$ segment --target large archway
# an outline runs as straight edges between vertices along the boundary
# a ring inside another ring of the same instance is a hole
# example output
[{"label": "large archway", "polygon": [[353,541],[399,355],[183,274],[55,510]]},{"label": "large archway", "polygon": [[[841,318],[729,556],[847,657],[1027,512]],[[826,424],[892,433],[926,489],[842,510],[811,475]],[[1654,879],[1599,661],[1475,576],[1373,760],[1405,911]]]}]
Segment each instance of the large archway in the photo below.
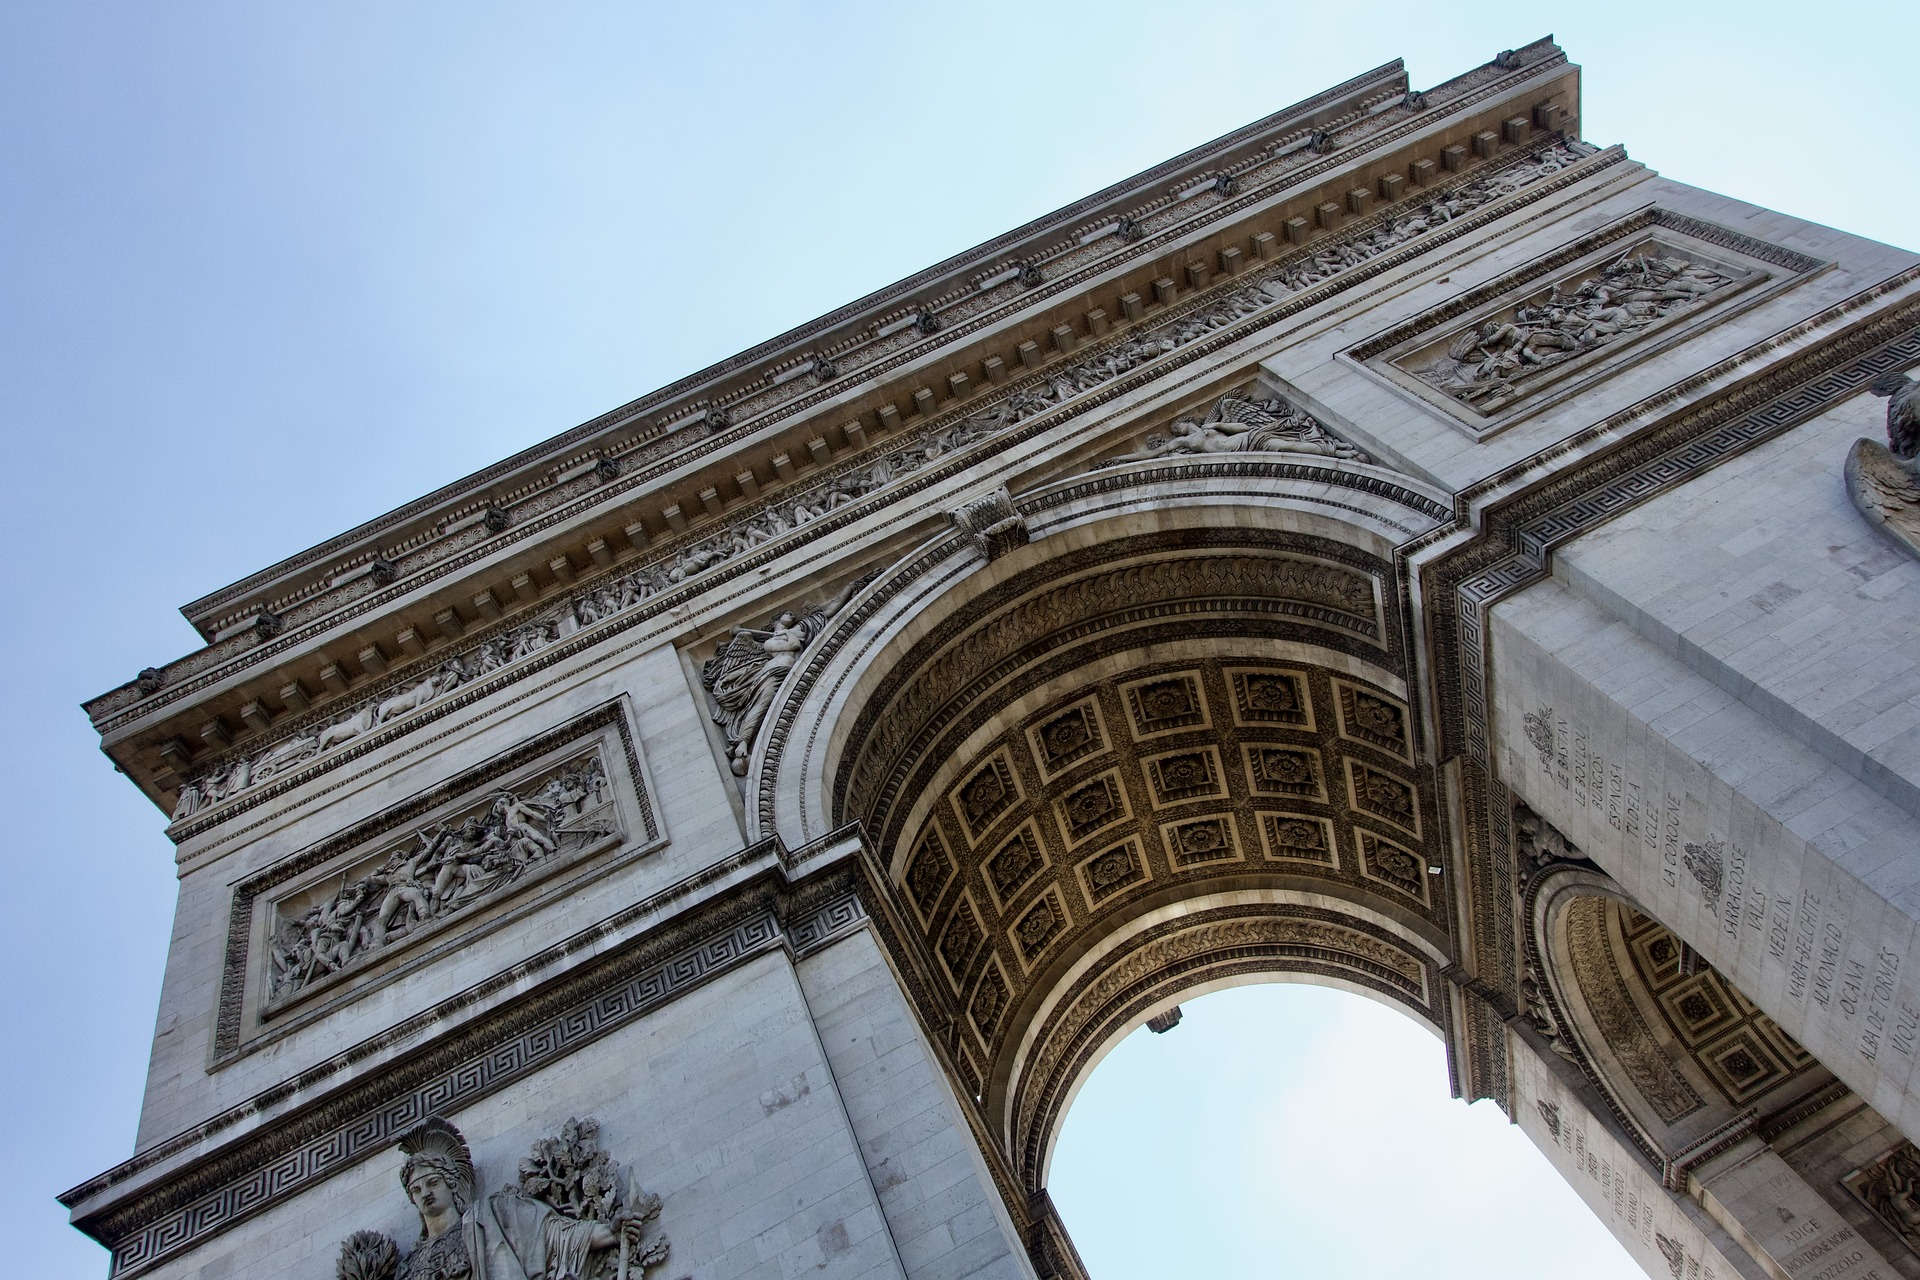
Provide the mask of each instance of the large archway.
[{"label": "large archway", "polygon": [[1074,1091],[1110,1043],[1183,993],[1276,974],[1299,976],[1397,1003],[1445,1036],[1455,1020],[1441,973],[1455,953],[1447,903],[1447,825],[1422,737],[1395,546],[1438,520],[1441,500],[1385,470],[1299,454],[1109,467],[1021,498],[1026,543],[989,558],[958,532],[921,548],[858,595],[784,692],[766,757],[750,784],[762,830],[795,848],[853,821],[899,897],[902,931],[924,962],[922,999],[930,1022],[944,1027],[953,1068],[1027,1195],[1044,1192],[1048,1152]]},{"label": "large archway", "polygon": [[[779,691],[747,789],[752,833],[798,851],[853,836],[885,900],[876,922],[1010,1204],[1021,1206],[1043,1274],[1080,1275],[1047,1194],[1052,1148],[1075,1095],[1110,1047],[1152,1016],[1197,993],[1274,978],[1336,987],[1394,1005],[1441,1037],[1457,1095],[1469,1002],[1493,1003],[1462,961],[1477,945],[1460,918],[1458,790],[1435,756],[1408,577],[1396,549],[1446,517],[1441,498],[1382,468],[1305,454],[1171,459],[1101,467],[1015,498],[988,492],[945,531],[856,587]],[[1686,1180],[1754,1133],[1762,1102],[1776,1121],[1796,1123],[1836,1101],[1823,1076],[1725,983],[1693,982],[1683,996],[1643,962],[1659,928],[1571,847],[1535,853],[1513,905],[1533,968],[1521,1009],[1504,1015],[1516,1088],[1508,1102],[1541,1147],[1597,1182],[1583,1197],[1617,1200],[1649,1266],[1702,1258],[1732,1274],[1738,1214]],[[1683,1018],[1704,998],[1738,1014],[1784,1068],[1780,1079],[1672,1128],[1647,1123],[1645,1079],[1732,1077],[1749,1058],[1679,1029],[1638,1042],[1590,1012],[1622,985],[1635,993],[1612,1001]],[[1614,940],[1604,976],[1593,961],[1595,928]],[[1520,844],[1552,842],[1521,810]],[[1574,1133],[1576,1111],[1599,1127]]]},{"label": "large archway", "polygon": [[1428,1029],[1396,1007],[1299,981],[1251,983],[1182,1000],[1180,1020],[1161,1035],[1143,1026],[1124,1038],[1091,1072],[1061,1128],[1048,1189],[1091,1275],[1108,1280],[1179,1274],[1227,1276],[1315,1275],[1436,1280],[1548,1273],[1566,1280],[1620,1280],[1641,1271],[1541,1153],[1490,1099],[1465,1105],[1448,1090],[1445,1048]]}]

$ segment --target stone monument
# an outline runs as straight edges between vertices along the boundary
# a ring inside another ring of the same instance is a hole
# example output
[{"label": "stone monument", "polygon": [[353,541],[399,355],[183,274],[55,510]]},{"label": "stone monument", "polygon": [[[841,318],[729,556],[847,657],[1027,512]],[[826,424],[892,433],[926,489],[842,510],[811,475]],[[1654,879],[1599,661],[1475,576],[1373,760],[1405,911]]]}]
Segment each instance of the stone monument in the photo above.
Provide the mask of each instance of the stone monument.
[{"label": "stone monument", "polygon": [[1920,257],[1673,182],[1580,135],[1579,70],[1544,40],[1416,92],[1398,62],[1368,72],[185,606],[205,645],[88,703],[106,752],[168,817],[180,892],[143,1115],[132,1157],[63,1195],[76,1225],[111,1249],[115,1276],[458,1277],[1085,1276],[1047,1192],[1050,1150],[1077,1085],[1118,1036],[1173,1025],[1182,996],[1251,977],[1298,977],[1392,1001],[1444,1038],[1456,1094],[1501,1105],[1654,1277],[1920,1277],[1920,966],[1913,962],[1920,909],[1920,562],[1916,546]]}]

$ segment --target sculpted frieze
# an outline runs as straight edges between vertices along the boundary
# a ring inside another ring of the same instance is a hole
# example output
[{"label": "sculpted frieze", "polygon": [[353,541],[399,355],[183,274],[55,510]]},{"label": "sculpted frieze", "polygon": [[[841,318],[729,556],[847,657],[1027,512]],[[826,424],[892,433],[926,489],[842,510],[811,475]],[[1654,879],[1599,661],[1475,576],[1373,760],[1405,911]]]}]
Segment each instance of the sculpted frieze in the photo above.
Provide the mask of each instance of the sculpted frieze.
[{"label": "sculpted frieze", "polygon": [[1911,1142],[1904,1142],[1880,1158],[1846,1176],[1842,1183],[1910,1250],[1920,1254],[1920,1151]]},{"label": "sculpted frieze", "polygon": [[511,788],[490,792],[461,811],[414,830],[340,876],[338,887],[302,909],[311,891],[274,904],[269,943],[268,1004],[272,1005],[481,901],[497,896],[549,862],[564,860],[621,834],[621,824],[600,746]]},{"label": "sculpted frieze", "polygon": [[1558,282],[1453,335],[1431,349],[1407,360],[1404,366],[1418,378],[1482,414],[1494,414],[1523,395],[1552,368],[1634,336],[1728,287],[1744,274],[1736,269],[1689,259],[1683,252],[1656,240],[1647,240],[1579,279]]},{"label": "sculpted frieze", "polygon": [[1139,449],[1108,459],[1105,465],[1147,460],[1167,456],[1251,452],[1302,452],[1361,462],[1373,460],[1361,450],[1332,433],[1313,417],[1278,398],[1255,399],[1228,394],[1200,418],[1178,418],[1165,433],[1149,434]]},{"label": "sculpted frieze", "polygon": [[337,1280],[638,1280],[669,1257],[669,1240],[654,1225],[662,1210],[660,1198],[646,1192],[599,1147],[597,1122],[570,1118],[557,1136],[540,1139],[519,1166],[517,1179],[486,1195],[465,1139],[451,1123],[434,1116],[407,1133],[397,1145],[404,1158],[399,1173],[401,1187],[420,1219],[420,1234],[404,1257],[391,1237],[376,1231],[357,1231],[342,1243],[336,1263]]},{"label": "sculpted frieze", "polygon": [[[647,607],[650,600],[884,489],[936,463],[1278,304],[1292,295],[1432,232],[1474,210],[1547,179],[1592,154],[1583,143],[1558,142],[1413,207],[1409,213],[1261,272],[1246,273],[1246,283],[1156,323],[1140,326],[1080,359],[1066,362],[957,421],[936,424],[867,461],[808,481],[639,567],[609,575],[449,656],[402,688],[385,687],[320,721],[297,726],[288,737],[213,761],[183,784],[173,812],[179,822],[370,737],[390,721],[401,720],[496,672],[520,663],[580,630]],[[1197,452],[1228,437],[1248,437],[1245,448],[1276,446],[1360,460],[1360,452],[1315,428],[1259,404],[1259,413],[1277,413],[1267,432],[1228,430],[1224,416],[1198,432]]]}]

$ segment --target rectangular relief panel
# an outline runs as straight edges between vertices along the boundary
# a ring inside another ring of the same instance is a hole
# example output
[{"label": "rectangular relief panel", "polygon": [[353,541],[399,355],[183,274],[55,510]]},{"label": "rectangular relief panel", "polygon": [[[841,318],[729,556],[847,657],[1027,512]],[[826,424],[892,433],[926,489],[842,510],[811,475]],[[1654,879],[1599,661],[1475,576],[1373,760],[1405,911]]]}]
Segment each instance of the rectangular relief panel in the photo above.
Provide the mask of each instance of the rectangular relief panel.
[{"label": "rectangular relief panel", "polygon": [[1697,219],[1653,207],[1632,215],[1451,299],[1349,350],[1344,355],[1455,421],[1476,439],[1485,439],[1540,410],[1718,323],[1826,264],[1818,260]]},{"label": "rectangular relief panel", "polygon": [[596,875],[666,843],[622,701],[616,701],[535,738],[251,876],[235,888],[214,1055],[215,1065],[471,941],[479,933],[518,918],[571,888],[584,872]]}]

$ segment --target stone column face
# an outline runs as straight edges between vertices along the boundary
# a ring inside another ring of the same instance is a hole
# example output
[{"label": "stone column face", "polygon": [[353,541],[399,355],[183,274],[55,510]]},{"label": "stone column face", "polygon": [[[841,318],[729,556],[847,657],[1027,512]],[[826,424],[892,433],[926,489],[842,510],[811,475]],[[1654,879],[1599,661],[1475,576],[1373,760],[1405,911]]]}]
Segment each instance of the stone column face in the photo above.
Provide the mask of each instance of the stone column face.
[{"label": "stone column face", "polygon": [[1679,1280],[1731,1280],[1735,1277],[1759,1278],[1768,1274],[1693,1204],[1667,1190],[1638,1154],[1621,1141],[1527,1040],[1510,1029],[1508,1039],[1512,1073],[1512,1117],[1576,1192],[1651,1277]]},{"label": "stone column face", "polygon": [[1034,1271],[950,1085],[871,933],[861,930],[802,960],[796,969],[824,1052],[906,1275],[911,1278],[956,1276],[1032,1280]]},{"label": "stone column face", "polygon": [[1859,1233],[1825,1202],[1781,1156],[1757,1138],[1752,1138],[1693,1172],[1700,1201],[1714,1217],[1794,1280],[1891,1280],[1900,1275]]},{"label": "stone column face", "polygon": [[1502,772],[1527,802],[1849,1086],[1909,1135],[1920,1131],[1920,1097],[1907,1092],[1920,1030],[1920,972],[1907,963],[1914,927],[1912,898],[1904,892],[1913,818],[1740,701],[1559,583],[1544,581],[1494,610],[1495,749]]}]

